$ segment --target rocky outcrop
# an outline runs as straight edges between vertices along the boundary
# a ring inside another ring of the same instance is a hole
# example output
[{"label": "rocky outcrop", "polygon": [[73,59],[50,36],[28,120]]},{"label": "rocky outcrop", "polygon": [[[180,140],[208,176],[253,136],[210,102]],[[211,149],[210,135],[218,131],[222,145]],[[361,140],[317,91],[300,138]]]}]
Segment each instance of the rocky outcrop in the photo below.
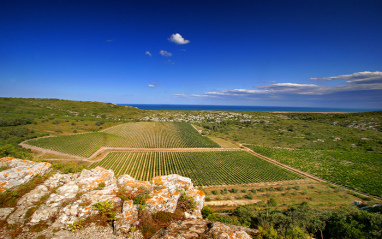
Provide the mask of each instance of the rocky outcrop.
[{"label": "rocky outcrop", "polygon": [[[73,225],[83,220],[100,214],[100,210],[97,206],[103,203],[117,210],[113,219],[114,235],[128,235],[132,238],[142,238],[141,233],[137,229],[139,222],[139,211],[143,209],[152,214],[162,211],[170,213],[174,213],[180,203],[189,202],[183,210],[185,221],[172,222],[168,228],[160,231],[152,238],[193,238],[197,237],[218,238],[250,238],[247,233],[242,230],[219,223],[213,223],[202,219],[201,212],[205,196],[203,192],[193,187],[191,179],[176,175],[158,176],[149,181],[139,181],[127,175],[123,175],[116,179],[112,170],[107,170],[101,167],[90,170],[85,169],[81,172],[74,174],[54,174],[19,199],[15,208],[0,208],[0,220],[5,220],[9,224],[31,226],[43,223],[58,231],[57,235],[61,235],[65,239],[68,232],[60,232],[73,228]],[[2,188],[15,189],[20,185],[27,182],[37,175],[42,175],[52,171],[49,163],[36,163],[29,161],[10,158],[0,158],[1,165],[11,167],[0,172]],[[78,236],[70,238],[82,238],[80,233]]]},{"label": "rocky outcrop", "polygon": [[199,219],[188,219],[190,220],[179,221],[171,223],[168,227],[159,231],[151,238],[154,239],[162,239],[173,238],[180,239],[203,238],[231,239],[248,239],[253,238],[249,235],[256,235],[258,231],[238,226],[228,226],[222,223],[218,222],[211,222],[207,220]]},{"label": "rocky outcrop", "polygon": [[16,159],[9,157],[5,157],[0,159],[0,167],[9,167],[9,169],[4,170],[0,172],[0,193],[1,193],[8,189],[9,190],[15,189],[21,185],[26,183],[38,175],[43,175],[51,171],[51,165],[48,163],[37,163],[27,160]]}]

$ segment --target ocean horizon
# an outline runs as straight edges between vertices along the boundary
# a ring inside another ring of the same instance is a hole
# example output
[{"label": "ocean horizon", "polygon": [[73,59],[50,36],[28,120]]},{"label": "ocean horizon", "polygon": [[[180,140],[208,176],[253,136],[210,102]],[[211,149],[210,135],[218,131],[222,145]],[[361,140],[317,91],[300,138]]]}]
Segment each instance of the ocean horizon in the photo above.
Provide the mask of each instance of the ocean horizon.
[{"label": "ocean horizon", "polygon": [[248,111],[271,112],[327,112],[325,113],[334,112],[341,112],[346,113],[363,112],[378,111],[382,110],[382,109],[370,109],[348,108],[342,108],[308,107],[296,107],[274,106],[246,106],[220,105],[194,105],[172,104],[117,104],[119,105],[130,106],[145,110],[182,110],[205,111]]}]

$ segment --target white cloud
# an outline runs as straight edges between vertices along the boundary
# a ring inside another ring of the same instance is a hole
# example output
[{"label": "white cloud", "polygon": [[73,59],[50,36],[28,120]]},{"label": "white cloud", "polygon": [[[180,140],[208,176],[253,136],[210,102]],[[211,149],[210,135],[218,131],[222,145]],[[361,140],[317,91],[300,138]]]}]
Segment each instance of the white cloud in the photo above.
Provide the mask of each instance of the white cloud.
[{"label": "white cloud", "polygon": [[287,98],[293,96],[324,96],[347,93],[354,94],[361,92],[376,90],[382,90],[382,72],[361,72],[348,75],[344,75],[332,77],[318,78],[310,78],[310,80],[337,80],[342,79],[347,80],[344,84],[333,86],[323,86],[315,84],[282,83],[277,83],[266,85],[257,86],[256,90],[240,89],[218,89],[214,91],[197,94],[187,95],[190,97],[208,97],[231,98],[252,99],[259,96],[266,97],[276,97]]},{"label": "white cloud", "polygon": [[110,42],[108,43],[113,42],[114,42],[114,39],[108,39],[107,42]]},{"label": "white cloud", "polygon": [[149,84],[146,86],[151,87],[155,87],[155,85],[153,84]]},{"label": "white cloud", "polygon": [[171,57],[172,55],[173,54],[164,50],[162,50],[159,52],[162,56]]},{"label": "white cloud", "polygon": [[174,33],[176,34],[172,34],[168,40],[171,42],[173,42],[180,45],[187,44],[191,41],[187,40],[186,40],[178,33]]},{"label": "white cloud", "polygon": [[367,71],[363,71],[365,72],[359,72],[347,75],[334,76],[330,77],[318,78],[311,78],[308,80],[321,80],[325,81],[340,80],[347,80],[346,82],[350,84],[367,84],[378,83],[382,83],[382,72],[378,71],[373,72]]},{"label": "white cloud", "polygon": [[146,51],[145,54],[150,56],[151,58],[152,54],[148,51]]}]

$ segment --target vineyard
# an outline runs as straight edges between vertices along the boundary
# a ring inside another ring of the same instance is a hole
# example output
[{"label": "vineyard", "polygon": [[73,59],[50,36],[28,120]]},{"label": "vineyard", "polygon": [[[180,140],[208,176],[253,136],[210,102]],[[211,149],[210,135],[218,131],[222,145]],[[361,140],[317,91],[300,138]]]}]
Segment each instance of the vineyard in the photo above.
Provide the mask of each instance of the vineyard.
[{"label": "vineyard", "polygon": [[129,123],[116,126],[100,132],[54,137],[41,138],[28,141],[27,144],[64,153],[85,157],[89,157],[101,147],[115,147],[138,148],[215,148],[220,146],[208,138],[200,135],[190,124],[184,123],[161,123],[139,122],[137,123]]},{"label": "vineyard", "polygon": [[294,167],[322,178],[348,187],[360,191],[369,193],[377,196],[382,197],[382,154],[372,153],[355,152],[328,150],[294,150],[246,145],[250,148],[259,153]]},{"label": "vineyard", "polygon": [[114,170],[116,176],[127,174],[139,180],[149,180],[153,177],[161,175],[176,174],[191,178],[195,185],[201,186],[218,185],[229,185],[279,181],[299,179],[303,177],[274,165],[251,154],[243,151],[224,151],[212,152],[205,151],[203,152],[113,152],[108,154],[102,161],[91,164],[90,169],[99,166]]}]

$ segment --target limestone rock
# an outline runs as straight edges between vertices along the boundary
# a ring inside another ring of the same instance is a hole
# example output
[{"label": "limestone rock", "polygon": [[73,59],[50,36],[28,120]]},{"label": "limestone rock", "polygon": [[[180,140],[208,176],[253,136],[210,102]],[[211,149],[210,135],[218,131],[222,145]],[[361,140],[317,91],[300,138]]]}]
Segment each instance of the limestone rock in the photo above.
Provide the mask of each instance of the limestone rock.
[{"label": "limestone rock", "polygon": [[13,212],[14,208],[9,207],[7,208],[0,208],[0,220],[5,220],[8,216],[10,214]]},{"label": "limestone rock", "polygon": [[114,186],[113,189],[116,189],[116,180],[114,176],[114,172],[111,170],[107,170],[101,167],[96,167],[95,169],[89,170],[83,169],[76,181],[78,182],[78,186],[80,186],[82,192],[83,191],[89,191],[93,189],[98,188],[101,183],[103,183],[105,187],[108,187],[112,185]]},{"label": "limestone rock", "polygon": [[164,211],[172,213],[174,213],[179,199],[181,195],[179,192],[175,192],[171,193],[168,189],[162,189],[157,191],[156,190],[154,191],[150,194],[150,198],[146,201],[146,207],[151,213],[155,213],[159,211]]},{"label": "limestone rock", "polygon": [[15,189],[21,185],[26,183],[38,175],[43,175],[51,171],[51,165],[48,163],[38,163],[27,160],[16,159],[9,157],[5,157],[0,159],[0,167],[7,166],[12,168],[0,172],[0,193],[1,193],[8,189]]},{"label": "limestone rock", "polygon": [[139,224],[138,217],[138,205],[134,205],[132,200],[126,200],[128,201],[124,201],[121,215],[119,216],[119,220],[115,221],[114,224],[114,229],[116,233],[128,233],[130,230],[131,226],[135,226]]},{"label": "limestone rock", "polygon": [[222,223],[218,222],[211,223],[210,221],[202,219],[191,219],[183,221],[173,222],[166,228],[159,231],[151,238],[156,239],[174,238],[179,239],[204,238],[234,239],[248,239],[252,238],[246,231],[250,232],[253,236],[257,234],[257,230],[248,229],[243,227],[233,226],[228,226]]},{"label": "limestone rock", "polygon": [[179,175],[175,174],[170,175],[154,177],[152,180],[153,184],[158,185],[163,185],[163,188],[167,189],[169,192],[174,193],[174,192],[182,190],[187,191],[193,188],[193,186],[192,182],[190,178],[183,177]]},{"label": "limestone rock", "polygon": [[20,198],[17,203],[17,207],[16,211],[9,216],[7,220],[8,224],[22,223],[24,220],[25,213],[27,212],[29,208],[33,207],[33,205],[39,201],[45,196],[47,196],[50,192],[46,186],[44,185],[39,185],[34,189]]}]

